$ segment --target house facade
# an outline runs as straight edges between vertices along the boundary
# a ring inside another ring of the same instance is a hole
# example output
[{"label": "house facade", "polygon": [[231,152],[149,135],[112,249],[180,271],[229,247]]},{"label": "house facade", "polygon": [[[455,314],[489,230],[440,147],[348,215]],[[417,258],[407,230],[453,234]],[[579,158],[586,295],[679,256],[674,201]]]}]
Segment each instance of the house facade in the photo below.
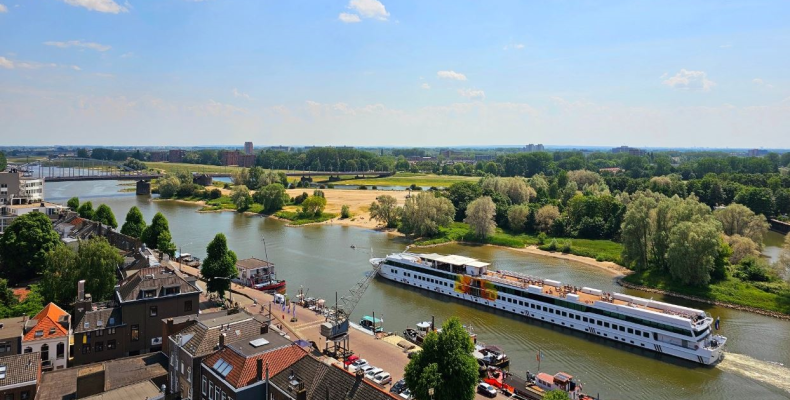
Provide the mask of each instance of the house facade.
[{"label": "house facade", "polygon": [[69,360],[69,342],[71,334],[71,315],[53,303],[50,303],[35,316],[31,319],[27,320],[23,329],[22,344],[23,354],[39,352],[42,370],[46,371],[66,368]]}]

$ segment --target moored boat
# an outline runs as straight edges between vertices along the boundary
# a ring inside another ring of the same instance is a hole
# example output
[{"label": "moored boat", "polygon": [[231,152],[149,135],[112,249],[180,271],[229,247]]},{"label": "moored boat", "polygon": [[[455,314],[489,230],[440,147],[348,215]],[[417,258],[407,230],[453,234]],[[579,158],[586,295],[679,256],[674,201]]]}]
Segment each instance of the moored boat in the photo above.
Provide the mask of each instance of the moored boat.
[{"label": "moored boat", "polygon": [[278,291],[282,289],[286,286],[286,281],[276,279],[275,267],[273,263],[255,258],[250,258],[237,261],[236,266],[239,273],[238,277],[235,281],[244,285],[250,287],[263,291]]},{"label": "moored boat", "polygon": [[378,333],[383,332],[383,319],[373,317],[365,315],[359,322],[360,327],[365,329],[374,333]]},{"label": "moored boat", "polygon": [[727,338],[713,333],[713,317],[700,310],[618,293],[609,293],[589,287],[578,287],[547,279],[542,279],[511,271],[489,270],[490,264],[471,258],[454,255],[399,253],[370,260],[383,278],[469,302],[578,331],[609,340],[707,365],[714,364],[722,358]]},{"label": "moored boat", "polygon": [[510,361],[509,358],[502,349],[497,346],[493,346],[477,344],[473,353],[473,356],[477,359],[481,361],[487,366],[491,366],[501,368],[507,367]]}]

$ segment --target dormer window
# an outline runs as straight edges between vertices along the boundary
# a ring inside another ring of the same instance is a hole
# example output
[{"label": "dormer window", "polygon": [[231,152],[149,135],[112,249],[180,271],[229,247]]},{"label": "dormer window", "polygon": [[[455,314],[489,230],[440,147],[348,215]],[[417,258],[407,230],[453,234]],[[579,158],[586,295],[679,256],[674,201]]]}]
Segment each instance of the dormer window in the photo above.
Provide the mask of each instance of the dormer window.
[{"label": "dormer window", "polygon": [[152,298],[156,297],[156,290],[154,289],[150,289],[152,290],[144,290],[143,293],[143,298]]},{"label": "dormer window", "polygon": [[52,327],[51,329],[50,327],[49,333],[50,335],[55,334],[56,330],[56,328]]},{"label": "dormer window", "polygon": [[174,287],[170,287],[164,288],[165,295],[175,295],[180,293],[180,287],[176,286]]},{"label": "dormer window", "polygon": [[35,332],[35,336],[36,338],[43,337],[44,331],[42,330],[38,330],[36,331]]}]

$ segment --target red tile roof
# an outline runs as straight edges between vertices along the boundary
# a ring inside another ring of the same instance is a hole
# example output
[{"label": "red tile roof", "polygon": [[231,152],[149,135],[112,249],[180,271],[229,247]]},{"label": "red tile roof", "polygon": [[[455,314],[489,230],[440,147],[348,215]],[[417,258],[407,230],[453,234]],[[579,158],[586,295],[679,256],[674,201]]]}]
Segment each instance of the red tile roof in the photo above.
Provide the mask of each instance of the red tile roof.
[{"label": "red tile roof", "polygon": [[[31,328],[24,336],[23,341],[27,341],[44,339],[57,337],[68,336],[68,331],[59,321],[62,316],[68,316],[68,313],[53,303],[50,303],[46,306],[34,317],[31,319],[37,321],[36,325]],[[38,337],[34,336],[36,331],[43,331],[43,335]]]},{"label": "red tile roof", "polygon": [[13,294],[17,297],[20,302],[24,301],[31,291],[29,289],[25,288],[14,288],[15,289],[12,289]]},{"label": "red tile roof", "polygon": [[307,351],[296,345],[290,345],[278,349],[248,357],[244,357],[233,350],[227,347],[205,358],[203,362],[210,369],[221,358],[232,365],[233,367],[225,378],[226,381],[238,389],[242,388],[256,382],[257,360],[262,359],[265,366],[268,362],[269,377],[276,375],[307,355]]}]

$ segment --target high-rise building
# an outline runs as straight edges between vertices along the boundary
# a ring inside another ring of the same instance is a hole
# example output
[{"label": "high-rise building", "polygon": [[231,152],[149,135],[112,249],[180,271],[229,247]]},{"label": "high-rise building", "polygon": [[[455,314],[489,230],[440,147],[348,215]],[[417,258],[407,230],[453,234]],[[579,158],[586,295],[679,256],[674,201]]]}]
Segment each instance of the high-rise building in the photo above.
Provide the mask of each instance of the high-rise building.
[{"label": "high-rise building", "polygon": [[253,153],[253,142],[245,142],[244,146],[244,150],[245,154],[250,155],[254,154]]}]

